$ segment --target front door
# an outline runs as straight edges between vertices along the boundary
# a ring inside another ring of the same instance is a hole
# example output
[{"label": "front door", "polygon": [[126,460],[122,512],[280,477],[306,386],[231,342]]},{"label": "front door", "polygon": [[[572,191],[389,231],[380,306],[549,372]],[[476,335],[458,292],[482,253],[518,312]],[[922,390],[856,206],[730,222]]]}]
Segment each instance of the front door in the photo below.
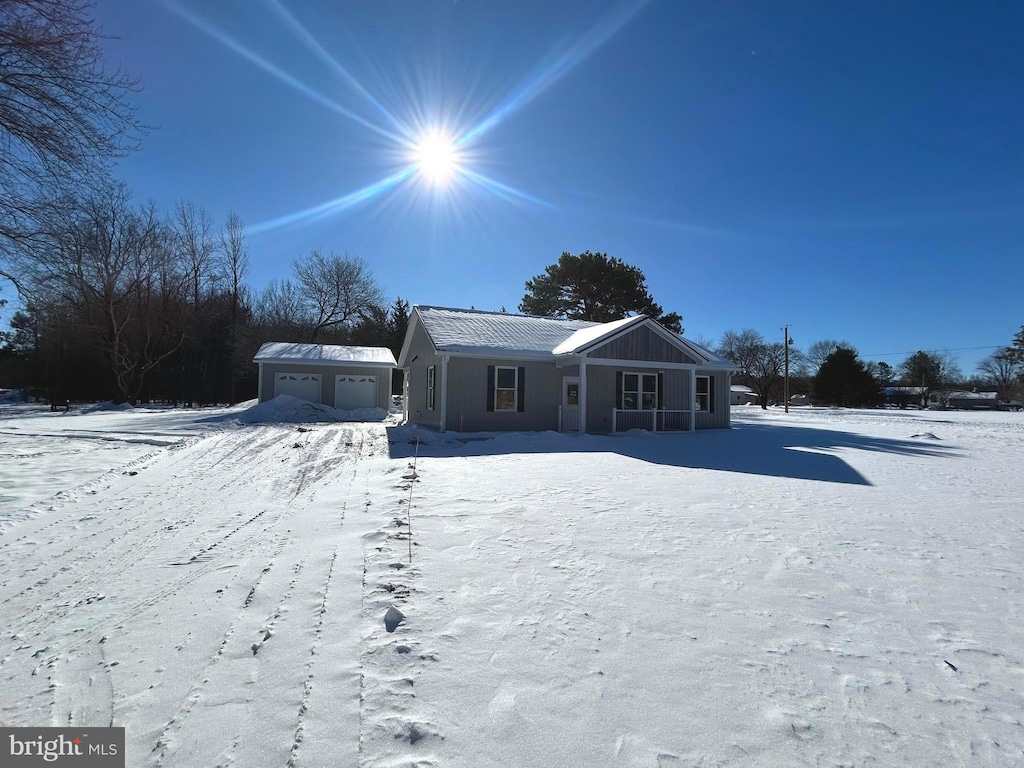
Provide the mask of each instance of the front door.
[{"label": "front door", "polygon": [[563,394],[562,403],[563,407],[569,406],[574,407],[578,407],[579,403],[579,377],[563,377]]},{"label": "front door", "polygon": [[579,391],[580,383],[578,377],[563,377],[562,400],[562,405],[559,412],[559,427],[561,431],[570,432],[577,432],[579,428]]}]

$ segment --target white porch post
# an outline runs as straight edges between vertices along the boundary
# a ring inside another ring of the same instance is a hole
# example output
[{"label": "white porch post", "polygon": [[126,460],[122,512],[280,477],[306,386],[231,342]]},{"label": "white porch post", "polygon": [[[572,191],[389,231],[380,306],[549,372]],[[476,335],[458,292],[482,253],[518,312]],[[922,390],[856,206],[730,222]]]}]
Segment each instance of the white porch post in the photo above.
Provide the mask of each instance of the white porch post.
[{"label": "white porch post", "polygon": [[578,405],[579,409],[578,430],[580,434],[586,434],[587,403],[587,387],[586,364],[586,359],[585,355],[581,355],[579,365],[579,384]]},{"label": "white porch post", "polygon": [[689,431],[695,431],[696,401],[696,368],[690,369],[689,382],[690,397],[689,414]]},{"label": "white porch post", "polygon": [[441,390],[440,419],[440,432],[446,432],[447,403],[448,377],[448,364],[450,359],[448,355],[443,355],[441,359],[441,377],[442,375]]},{"label": "white porch post", "polygon": [[403,422],[408,424],[409,418],[409,390],[410,392],[409,380],[411,371],[411,367],[405,367],[403,371]]},{"label": "white porch post", "polygon": [[263,402],[263,364],[261,361],[258,365],[258,402]]}]

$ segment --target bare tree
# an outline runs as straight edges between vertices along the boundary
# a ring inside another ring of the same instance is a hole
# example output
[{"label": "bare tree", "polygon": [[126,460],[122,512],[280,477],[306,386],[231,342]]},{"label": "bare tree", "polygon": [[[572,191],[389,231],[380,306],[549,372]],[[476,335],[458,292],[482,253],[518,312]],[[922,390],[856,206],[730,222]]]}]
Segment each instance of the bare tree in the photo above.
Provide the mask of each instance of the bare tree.
[{"label": "bare tree", "polygon": [[182,345],[181,319],[172,316],[180,312],[184,281],[175,266],[167,232],[153,208],[132,209],[126,189],[118,184],[102,196],[94,196],[85,202],[66,231],[60,250],[66,277],[62,287],[100,344],[118,392],[123,400],[136,400],[149,372]]},{"label": "bare tree", "polygon": [[305,300],[294,283],[288,279],[271,281],[258,296],[254,305],[255,322],[265,340],[292,341],[309,337],[309,330],[312,326]]},{"label": "bare tree", "polygon": [[785,362],[785,345],[780,342],[759,344],[754,350],[752,358],[747,371],[747,376],[752,388],[759,396],[762,409],[766,409],[768,400],[772,398],[772,394],[777,390],[783,378]]},{"label": "bare tree", "polygon": [[765,339],[758,331],[747,328],[738,332],[730,330],[724,333],[717,351],[721,355],[735,363],[745,372],[750,369],[757,354],[757,348],[765,343]]},{"label": "bare tree", "polygon": [[88,0],[0,0],[0,276],[9,277],[20,290],[22,275],[7,263],[14,251],[26,252],[52,247],[55,207],[51,204],[59,190],[88,188],[92,179],[105,177],[108,161],[136,148],[144,129],[125,99],[136,86],[135,80],[104,68],[99,42],[101,32],[89,13],[92,3]]},{"label": "bare tree", "polygon": [[813,343],[803,355],[807,366],[809,375],[814,376],[831,354],[841,347],[845,349],[853,351],[856,356],[856,350],[854,346],[847,342],[827,339]]},{"label": "bare tree", "polygon": [[1021,386],[1021,379],[1024,374],[1024,360],[1014,353],[1013,348],[1005,348],[981,361],[976,368],[990,385],[996,388],[1000,400],[1007,401],[1013,399],[1015,395]]},{"label": "bare tree", "polygon": [[689,339],[699,346],[709,350],[713,350],[716,348],[716,344],[713,339],[702,334],[701,334],[691,339]]},{"label": "bare tree", "polygon": [[176,255],[187,272],[192,302],[193,312],[198,313],[204,302],[209,290],[220,276],[219,267],[215,260],[218,244],[215,239],[213,221],[205,209],[196,207],[189,201],[179,201],[175,206],[172,225],[174,229],[174,244]]},{"label": "bare tree", "polygon": [[233,360],[230,389],[230,398],[233,403],[235,398],[237,372],[241,362],[240,355],[240,346],[238,342],[239,318],[240,310],[247,291],[245,280],[249,267],[249,256],[245,240],[245,229],[241,219],[236,213],[230,212],[220,233],[219,244],[219,251],[221,259],[221,267],[228,280],[230,295],[230,338]]},{"label": "bare tree", "polygon": [[343,327],[347,328],[358,318],[367,316],[372,307],[380,307],[385,303],[383,294],[365,261],[357,257],[339,256],[332,253],[326,256],[315,249],[307,258],[294,261],[293,269],[298,289],[307,302],[313,318],[313,322],[309,340],[314,343],[323,331]]},{"label": "bare tree", "polygon": [[742,369],[742,376],[758,395],[762,409],[767,409],[767,404],[783,379],[786,351],[785,345],[780,342],[768,343],[760,333],[752,329],[744,329],[738,332],[728,330],[723,336],[717,352],[735,363]]},{"label": "bare tree", "polygon": [[219,237],[219,250],[221,257],[221,268],[226,275],[229,285],[229,289],[234,299],[232,306],[232,319],[237,320],[238,302],[245,289],[245,281],[250,265],[250,259],[245,239],[245,228],[241,218],[235,213],[231,211],[228,215]]}]

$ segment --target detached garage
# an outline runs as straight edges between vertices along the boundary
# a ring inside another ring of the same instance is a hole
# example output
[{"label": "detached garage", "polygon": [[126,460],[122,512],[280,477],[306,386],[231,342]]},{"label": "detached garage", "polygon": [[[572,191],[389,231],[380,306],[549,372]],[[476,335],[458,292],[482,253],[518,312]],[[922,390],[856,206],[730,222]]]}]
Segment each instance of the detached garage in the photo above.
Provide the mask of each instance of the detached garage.
[{"label": "detached garage", "polygon": [[392,372],[396,365],[395,358],[389,349],[381,347],[365,347],[269,342],[263,344],[253,361],[259,366],[259,401],[264,402],[283,394],[327,405],[342,410],[353,410],[365,408],[388,408],[391,395]]}]

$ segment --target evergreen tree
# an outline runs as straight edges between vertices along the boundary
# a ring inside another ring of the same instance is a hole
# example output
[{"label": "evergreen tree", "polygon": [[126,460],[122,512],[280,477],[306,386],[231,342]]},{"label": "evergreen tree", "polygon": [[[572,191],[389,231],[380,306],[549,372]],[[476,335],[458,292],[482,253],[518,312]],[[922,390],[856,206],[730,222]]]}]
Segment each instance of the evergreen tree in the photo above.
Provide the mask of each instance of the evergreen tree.
[{"label": "evergreen tree", "polygon": [[875,367],[875,375],[882,386],[888,386],[895,380],[895,372],[891,365],[883,361],[878,363]]},{"label": "evergreen tree", "polygon": [[388,345],[397,360],[400,353],[406,334],[410,317],[410,307],[409,302],[398,297],[391,306],[389,319],[391,330],[391,337]]},{"label": "evergreen tree", "polygon": [[676,313],[664,313],[663,308],[654,301],[646,286],[645,278],[641,270],[607,254],[586,252],[578,255],[563,252],[557,263],[546,267],[545,272],[526,282],[526,292],[519,306],[520,312],[542,316],[608,322],[624,318],[633,314],[642,314],[653,318],[675,333],[682,333],[681,316]]},{"label": "evergreen tree", "polygon": [[872,407],[878,405],[881,400],[881,394],[878,382],[852,349],[840,347],[827,357],[814,378],[813,387],[814,398],[817,403],[850,407]]}]

